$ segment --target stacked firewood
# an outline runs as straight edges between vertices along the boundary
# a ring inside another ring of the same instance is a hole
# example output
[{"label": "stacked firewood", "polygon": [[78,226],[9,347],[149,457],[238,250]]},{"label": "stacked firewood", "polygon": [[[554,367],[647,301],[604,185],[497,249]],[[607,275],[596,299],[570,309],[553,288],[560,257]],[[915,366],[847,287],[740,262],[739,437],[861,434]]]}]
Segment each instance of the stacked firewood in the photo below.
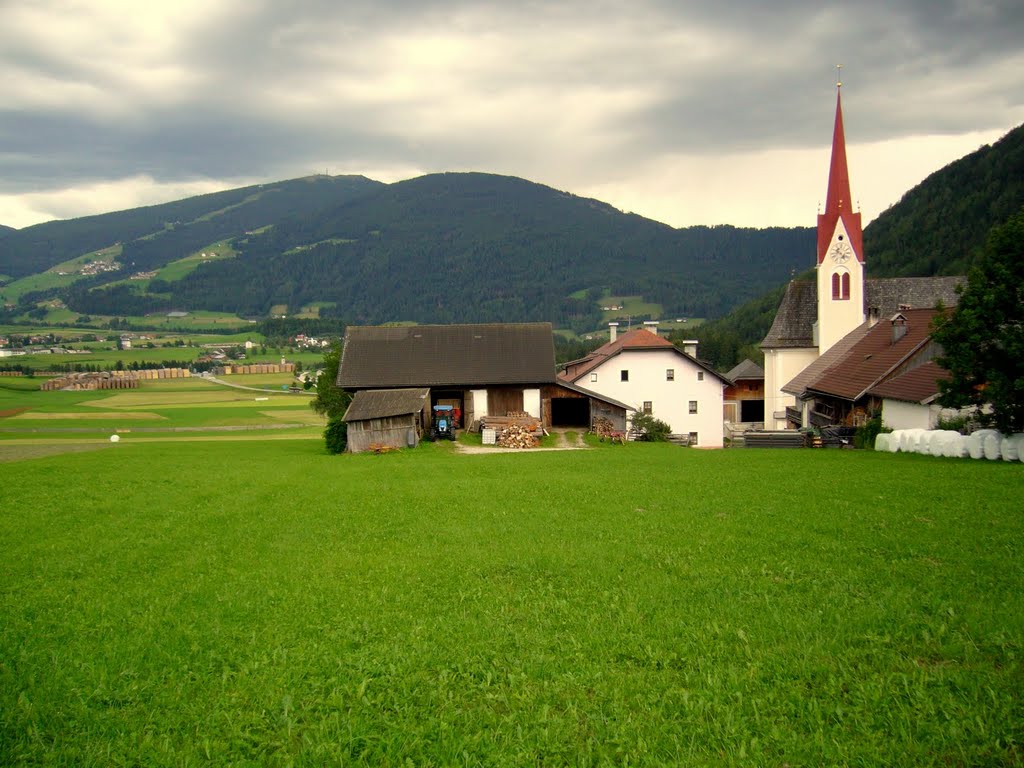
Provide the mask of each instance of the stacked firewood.
[{"label": "stacked firewood", "polygon": [[511,424],[502,430],[496,442],[498,446],[509,448],[532,448],[538,446],[538,441],[531,430],[527,426],[515,424]]},{"label": "stacked firewood", "polygon": [[601,441],[610,440],[613,442],[625,442],[625,436],[621,431],[616,430],[612,422],[608,419],[604,417],[597,417],[594,421],[592,431],[594,434],[598,435]]}]

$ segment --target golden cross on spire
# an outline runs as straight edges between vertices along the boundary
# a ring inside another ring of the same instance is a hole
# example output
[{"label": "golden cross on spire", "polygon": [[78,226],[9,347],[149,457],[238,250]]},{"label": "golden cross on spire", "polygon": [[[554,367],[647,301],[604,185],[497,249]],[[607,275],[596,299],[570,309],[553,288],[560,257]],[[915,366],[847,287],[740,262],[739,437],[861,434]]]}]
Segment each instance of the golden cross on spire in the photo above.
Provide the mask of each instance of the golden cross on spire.
[{"label": "golden cross on spire", "polygon": [[836,84],[837,88],[842,86],[841,77],[841,70],[843,66],[842,64],[836,64],[837,74],[837,80]]}]

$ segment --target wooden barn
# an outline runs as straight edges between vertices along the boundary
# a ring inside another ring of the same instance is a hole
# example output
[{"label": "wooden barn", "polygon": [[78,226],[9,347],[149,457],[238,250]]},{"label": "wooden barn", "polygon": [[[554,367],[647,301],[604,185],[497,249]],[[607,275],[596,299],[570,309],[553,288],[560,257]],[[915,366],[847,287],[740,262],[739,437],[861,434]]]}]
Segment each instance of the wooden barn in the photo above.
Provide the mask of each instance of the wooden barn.
[{"label": "wooden barn", "polygon": [[403,389],[371,390],[357,392],[342,419],[348,424],[347,447],[348,452],[360,452],[381,447],[395,448],[416,446],[429,424],[429,388],[407,388]]},{"label": "wooden barn", "polygon": [[356,394],[372,390],[429,389],[425,405],[428,415],[433,405],[450,405],[458,410],[457,427],[472,429],[482,417],[524,412],[538,419],[545,428],[558,427],[589,429],[598,415],[624,427],[628,405],[557,379],[551,323],[501,324],[430,325],[414,326],[351,326],[347,330],[336,384]]}]

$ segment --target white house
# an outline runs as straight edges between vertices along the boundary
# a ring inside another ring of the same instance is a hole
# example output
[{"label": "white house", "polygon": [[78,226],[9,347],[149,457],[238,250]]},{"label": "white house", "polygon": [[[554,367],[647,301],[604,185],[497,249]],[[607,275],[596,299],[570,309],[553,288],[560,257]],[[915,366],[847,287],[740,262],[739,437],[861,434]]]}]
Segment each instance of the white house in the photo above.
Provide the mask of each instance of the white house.
[{"label": "white house", "polygon": [[696,342],[686,342],[682,350],[650,330],[642,328],[617,336],[617,323],[611,323],[611,340],[584,358],[568,363],[559,379],[635,407],[638,412],[646,412],[670,425],[672,433],[689,436],[691,444],[703,447],[723,447],[723,389],[729,382],[707,365],[696,358]]}]

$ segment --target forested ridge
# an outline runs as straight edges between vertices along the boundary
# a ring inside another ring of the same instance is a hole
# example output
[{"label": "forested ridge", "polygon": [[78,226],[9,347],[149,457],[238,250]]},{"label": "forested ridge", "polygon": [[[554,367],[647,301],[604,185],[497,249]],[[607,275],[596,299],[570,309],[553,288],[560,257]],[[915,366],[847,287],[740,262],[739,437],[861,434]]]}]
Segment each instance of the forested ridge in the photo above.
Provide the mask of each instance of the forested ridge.
[{"label": "forested ridge", "polygon": [[[674,228],[607,205],[518,178],[479,173],[445,173],[385,185],[362,177],[317,176],[214,193],[163,205],[12,230],[0,226],[0,274],[16,277],[119,243],[121,272],[79,278],[73,285],[26,292],[6,314],[11,319],[54,297],[81,314],[134,316],[171,309],[225,311],[265,319],[274,306],[287,306],[290,313],[317,302],[322,317],[335,323],[547,321],[582,332],[602,324],[601,297],[634,295],[661,306],[663,315],[719,318],[699,328],[703,355],[724,370],[743,357],[758,357],[757,344],[770,326],[784,281],[815,264],[813,228],[744,229],[729,226]],[[867,227],[864,240],[868,272],[872,277],[964,273],[989,230],[1024,205],[1024,130],[1023,126],[928,177]],[[235,257],[205,263],[180,278],[126,284],[126,273],[160,268],[217,242],[230,242]]]},{"label": "forested ridge", "polygon": [[[376,323],[392,321],[445,322],[549,320],[560,326],[590,330],[602,321],[597,300],[605,293],[640,296],[671,314],[719,316],[742,300],[757,295],[763,285],[782,281],[813,249],[813,233],[807,228],[753,230],[726,226],[679,229],[519,178],[477,173],[434,174],[389,185],[349,176],[340,189],[333,178],[321,177],[250,188],[112,216],[122,233],[148,232],[133,238],[96,235],[87,246],[97,248],[121,241],[121,274],[79,279],[73,286],[25,293],[18,311],[27,311],[37,302],[54,296],[82,314],[138,315],[172,308],[217,310],[264,318],[275,305],[294,310],[313,303],[328,304],[320,314],[349,322]],[[237,257],[206,264],[179,280],[153,280],[144,292],[137,283],[125,287],[124,272],[152,270],[228,238]],[[38,248],[53,263],[72,257],[64,237],[71,231],[90,233],[95,222],[78,221],[21,230],[14,236],[23,257],[28,242],[55,244],[49,250]],[[13,251],[0,240],[0,251]]]}]

